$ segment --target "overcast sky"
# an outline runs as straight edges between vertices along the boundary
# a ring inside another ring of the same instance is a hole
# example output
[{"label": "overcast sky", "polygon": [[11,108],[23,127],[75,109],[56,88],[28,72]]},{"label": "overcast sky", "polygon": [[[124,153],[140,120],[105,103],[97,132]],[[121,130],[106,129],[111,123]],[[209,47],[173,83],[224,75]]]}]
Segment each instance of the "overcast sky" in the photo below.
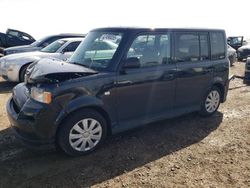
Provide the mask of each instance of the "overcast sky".
[{"label": "overcast sky", "polygon": [[0,0],[0,32],[5,32],[7,28],[19,29],[28,33],[37,39],[47,35],[68,32],[85,33],[94,28],[116,26],[126,26],[161,27],[195,27],[218,28],[226,29],[227,35],[241,35],[250,36],[250,27],[248,22],[249,18],[249,10],[250,0],[239,0],[235,1],[217,0],[145,0],[72,0]]}]

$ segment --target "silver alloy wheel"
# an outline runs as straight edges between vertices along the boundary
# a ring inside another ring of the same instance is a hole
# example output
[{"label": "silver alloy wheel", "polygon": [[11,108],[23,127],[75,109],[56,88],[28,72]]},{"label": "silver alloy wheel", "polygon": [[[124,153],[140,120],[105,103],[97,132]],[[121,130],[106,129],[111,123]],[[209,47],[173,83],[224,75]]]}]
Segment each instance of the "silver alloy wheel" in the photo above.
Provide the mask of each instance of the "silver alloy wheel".
[{"label": "silver alloy wheel", "polygon": [[217,109],[220,101],[220,95],[218,91],[216,90],[212,90],[207,97],[205,103],[205,107],[207,112],[212,113]]},{"label": "silver alloy wheel", "polygon": [[100,123],[96,120],[91,118],[87,118],[80,121],[73,126],[70,131],[69,137],[69,141],[72,148],[78,151],[87,151],[91,149],[97,145],[100,141],[102,136],[102,127]]}]

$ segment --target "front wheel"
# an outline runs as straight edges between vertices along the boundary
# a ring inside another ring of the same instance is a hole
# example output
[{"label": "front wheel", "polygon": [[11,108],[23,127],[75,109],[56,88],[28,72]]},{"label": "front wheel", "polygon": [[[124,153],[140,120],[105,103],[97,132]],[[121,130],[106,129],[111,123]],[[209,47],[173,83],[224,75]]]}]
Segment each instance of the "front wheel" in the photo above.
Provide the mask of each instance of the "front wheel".
[{"label": "front wheel", "polygon": [[200,114],[203,116],[208,116],[212,115],[216,112],[220,105],[221,99],[221,92],[218,88],[214,86],[207,94],[202,103]]},{"label": "front wheel", "polygon": [[106,121],[102,115],[95,111],[90,109],[84,109],[86,110],[79,111],[69,116],[59,129],[57,137],[57,141],[60,148],[67,154],[73,156],[78,156],[86,154],[91,152],[97,148],[104,140],[107,134],[107,126]]}]

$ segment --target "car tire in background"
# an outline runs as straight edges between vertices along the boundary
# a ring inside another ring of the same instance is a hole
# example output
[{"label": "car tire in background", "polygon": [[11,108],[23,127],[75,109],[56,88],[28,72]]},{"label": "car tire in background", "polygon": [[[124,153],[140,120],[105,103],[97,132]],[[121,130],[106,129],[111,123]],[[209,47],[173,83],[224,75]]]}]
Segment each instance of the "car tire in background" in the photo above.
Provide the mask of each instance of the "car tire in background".
[{"label": "car tire in background", "polygon": [[202,116],[210,116],[214,114],[216,112],[220,105],[221,101],[221,92],[219,88],[215,86],[213,86],[207,93],[203,100],[201,107],[200,114]]},{"label": "car tire in background", "polygon": [[79,156],[87,154],[93,151],[102,144],[105,139],[107,135],[107,123],[105,119],[101,114],[94,110],[90,109],[84,109],[73,113],[69,115],[66,119],[61,125],[57,133],[57,143],[60,148],[67,154],[71,156]]}]

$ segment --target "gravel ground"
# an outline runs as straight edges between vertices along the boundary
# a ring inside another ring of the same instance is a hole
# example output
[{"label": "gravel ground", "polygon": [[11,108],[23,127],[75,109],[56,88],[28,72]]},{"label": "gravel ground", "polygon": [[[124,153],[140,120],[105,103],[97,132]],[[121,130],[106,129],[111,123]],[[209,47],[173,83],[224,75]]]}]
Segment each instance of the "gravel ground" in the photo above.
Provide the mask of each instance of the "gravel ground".
[{"label": "gravel ground", "polygon": [[[103,147],[91,154],[86,156],[75,158],[71,158],[58,151],[51,151],[37,152],[29,150],[20,145],[19,141],[15,138],[11,130],[6,116],[5,107],[6,102],[10,96],[10,92],[14,84],[10,84],[0,80],[0,187],[76,187],[228,187],[250,187],[250,86],[243,85],[242,80],[235,79],[231,82],[227,102],[221,105],[218,112],[212,117],[206,118],[202,118],[194,113],[178,118],[163,121],[152,124],[118,135],[112,137],[107,140]],[[239,75],[243,75],[244,69],[244,63],[236,63],[231,72]]]}]

